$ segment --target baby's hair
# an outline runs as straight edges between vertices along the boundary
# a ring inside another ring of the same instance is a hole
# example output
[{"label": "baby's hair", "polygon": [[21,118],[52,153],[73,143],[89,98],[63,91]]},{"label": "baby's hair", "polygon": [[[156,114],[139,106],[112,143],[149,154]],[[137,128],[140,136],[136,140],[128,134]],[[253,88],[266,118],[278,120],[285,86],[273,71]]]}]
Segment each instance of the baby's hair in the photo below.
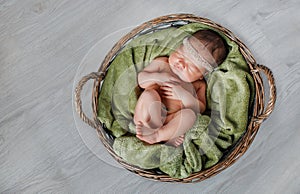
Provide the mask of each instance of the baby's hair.
[{"label": "baby's hair", "polygon": [[226,44],[223,38],[216,32],[212,30],[200,30],[191,35],[199,40],[209,52],[210,52],[214,59],[217,66],[221,64],[225,59],[227,55],[228,51],[227,50]]}]

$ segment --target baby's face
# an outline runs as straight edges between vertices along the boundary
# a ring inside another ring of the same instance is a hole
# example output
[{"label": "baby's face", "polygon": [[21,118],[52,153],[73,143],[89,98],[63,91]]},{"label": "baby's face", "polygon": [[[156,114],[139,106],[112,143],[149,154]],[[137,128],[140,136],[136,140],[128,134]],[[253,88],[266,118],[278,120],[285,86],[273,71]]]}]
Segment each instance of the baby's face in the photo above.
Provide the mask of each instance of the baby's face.
[{"label": "baby's face", "polygon": [[170,54],[169,59],[169,63],[172,71],[182,80],[186,82],[192,82],[203,78],[203,76],[208,71],[203,67],[199,67],[201,66],[196,65],[195,61],[193,61],[193,58],[189,52],[186,52],[186,49],[184,49],[184,45],[182,43],[175,51]]}]

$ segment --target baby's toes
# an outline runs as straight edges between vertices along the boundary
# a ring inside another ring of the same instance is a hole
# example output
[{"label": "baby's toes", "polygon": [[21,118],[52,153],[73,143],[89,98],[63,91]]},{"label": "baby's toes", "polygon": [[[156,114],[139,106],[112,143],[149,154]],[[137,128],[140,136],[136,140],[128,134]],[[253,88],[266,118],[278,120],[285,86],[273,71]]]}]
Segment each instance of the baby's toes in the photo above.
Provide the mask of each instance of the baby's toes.
[{"label": "baby's toes", "polygon": [[175,141],[174,144],[175,147],[178,147],[180,144],[180,142]]},{"label": "baby's toes", "polygon": [[176,143],[177,145],[181,145],[183,143],[184,139],[181,137],[180,137],[176,139]]},{"label": "baby's toes", "polygon": [[143,126],[141,122],[138,122],[136,126],[136,134],[138,135],[142,135],[142,126]]},{"label": "baby's toes", "polygon": [[142,132],[141,131],[137,129],[136,131],[136,135],[139,136],[143,135],[142,134]]}]

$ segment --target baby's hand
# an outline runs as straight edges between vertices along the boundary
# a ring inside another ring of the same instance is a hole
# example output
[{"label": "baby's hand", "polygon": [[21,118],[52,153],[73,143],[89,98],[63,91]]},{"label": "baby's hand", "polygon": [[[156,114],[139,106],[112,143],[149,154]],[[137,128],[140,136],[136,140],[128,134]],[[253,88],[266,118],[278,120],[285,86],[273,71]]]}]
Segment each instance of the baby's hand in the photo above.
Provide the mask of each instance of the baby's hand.
[{"label": "baby's hand", "polygon": [[163,93],[163,97],[171,99],[180,100],[182,101],[185,97],[185,96],[189,94],[179,83],[173,82],[166,82],[159,88],[161,89]]}]

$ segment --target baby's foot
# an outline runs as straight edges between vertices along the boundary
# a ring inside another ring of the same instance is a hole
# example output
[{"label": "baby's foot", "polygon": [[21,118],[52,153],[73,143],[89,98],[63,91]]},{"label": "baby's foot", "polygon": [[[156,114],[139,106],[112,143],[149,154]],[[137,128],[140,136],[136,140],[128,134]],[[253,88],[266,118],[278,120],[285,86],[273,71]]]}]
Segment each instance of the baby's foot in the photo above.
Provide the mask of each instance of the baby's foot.
[{"label": "baby's foot", "polygon": [[153,144],[158,142],[157,139],[158,139],[157,136],[158,134],[156,130],[149,128],[145,126],[144,125],[140,120],[136,125],[136,137],[143,141],[144,141],[150,144]]},{"label": "baby's foot", "polygon": [[179,136],[169,140],[169,141],[166,142],[167,145],[170,145],[176,147],[180,146],[183,142],[184,140],[184,135],[180,135],[182,136]]}]

